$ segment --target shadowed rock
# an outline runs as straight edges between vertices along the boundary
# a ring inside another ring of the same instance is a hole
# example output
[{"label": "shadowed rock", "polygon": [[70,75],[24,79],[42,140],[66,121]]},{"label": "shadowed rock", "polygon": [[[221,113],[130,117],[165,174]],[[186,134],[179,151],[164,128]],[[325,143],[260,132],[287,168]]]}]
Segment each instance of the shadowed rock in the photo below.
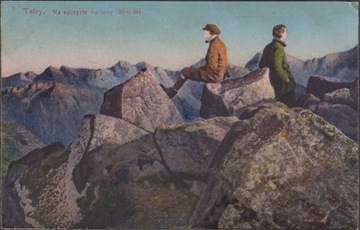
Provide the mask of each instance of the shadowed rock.
[{"label": "shadowed rock", "polygon": [[157,128],[155,134],[155,139],[161,151],[164,160],[167,164],[170,171],[174,174],[191,178],[195,178],[202,179],[206,177],[208,171],[208,167],[221,141],[234,122],[238,121],[238,119],[234,117],[217,117],[208,120],[196,121],[175,125],[162,125]]},{"label": "shadowed rock", "polygon": [[201,101],[202,102],[200,114],[202,118],[209,118],[217,116],[240,116],[246,106],[258,103],[264,101],[272,101],[274,97],[274,92],[269,80],[269,72],[268,68],[264,68],[252,72],[244,77],[243,78],[231,79],[226,80],[220,83],[212,84],[209,83],[204,85]]},{"label": "shadowed rock", "polygon": [[308,82],[307,89],[307,93],[310,93],[314,95],[319,98],[323,98],[324,94],[329,93],[342,88],[352,88],[357,86],[356,81],[352,82],[342,82],[319,76],[311,76]]},{"label": "shadowed rock", "polygon": [[342,104],[347,105],[353,108],[353,109],[357,109],[357,99],[353,98],[351,93],[350,89],[346,88],[342,88],[332,92],[324,94],[324,96],[323,100],[332,104]]},{"label": "shadowed rock", "polygon": [[321,103],[321,100],[317,97],[312,94],[307,94],[301,97],[297,100],[297,106],[305,108],[310,110],[314,112],[317,106],[317,105]]},{"label": "shadowed rock", "polygon": [[[89,208],[90,204],[95,203],[101,194],[94,189],[102,184],[103,176],[112,180],[109,181],[119,180],[121,167],[135,160],[136,165],[139,156],[153,160],[160,159],[152,139],[148,132],[138,128],[123,120],[101,115],[97,116],[86,116],[77,137],[68,148],[56,143],[31,152],[19,161],[13,163],[9,168],[4,187],[4,198],[12,197],[12,199],[4,199],[4,209],[9,210],[18,210],[19,215],[14,218],[14,212],[5,212],[4,222],[7,227],[22,227],[49,228],[58,227],[65,228],[72,227],[83,220],[85,214]],[[121,151],[119,149],[122,145],[143,138],[142,146],[138,144],[138,150],[134,146]],[[118,154],[124,154],[137,153],[130,158]],[[111,154],[105,159],[98,154]],[[138,172],[130,173],[133,177],[140,174],[140,169]],[[88,203],[79,201],[86,196]],[[143,141],[147,134],[149,141]],[[147,175],[143,171],[141,175]]]},{"label": "shadowed rock", "polygon": [[240,121],[234,124],[220,145],[211,165],[211,172],[208,184],[198,204],[191,222],[192,227],[209,227],[246,229],[273,229],[278,228],[287,229],[300,228],[304,229],[319,228],[356,228],[358,208],[357,203],[353,201],[358,199],[358,145],[333,126],[327,123],[321,118],[308,110],[290,109],[280,103],[260,105],[257,113],[249,119]]},{"label": "shadowed rock", "polygon": [[[3,197],[4,212],[3,219],[5,227],[14,228],[30,227],[35,228],[93,228],[97,229],[108,228],[170,228],[175,226],[182,227],[187,226],[198,197],[192,194],[195,189],[182,181],[169,175],[152,134],[122,119],[102,115],[90,116],[85,117],[77,136],[70,146],[66,147],[60,144],[53,144],[31,152],[17,162],[12,163],[5,181]],[[146,218],[150,212],[152,218]]]},{"label": "shadowed rock", "polygon": [[146,130],[153,132],[158,125],[163,124],[171,124],[182,121],[182,118],[172,101],[168,97],[155,80],[152,74],[149,71],[145,70],[136,75],[126,82],[111,89],[105,93],[104,100],[99,113],[106,115],[124,119]]},{"label": "shadowed rock", "polygon": [[[49,165],[57,165],[62,164],[68,159],[64,155],[65,146],[59,143],[56,143],[40,149],[35,149],[19,160],[11,163],[3,185],[2,202],[2,206],[3,210],[2,215],[2,227],[9,228],[26,228],[43,227],[36,218],[31,216],[38,214],[38,216],[51,210],[56,203],[54,200],[46,200],[46,202],[41,201],[40,195],[47,189],[41,187],[48,184],[48,175],[53,173],[53,171],[42,167]],[[42,206],[47,206],[47,210],[34,209],[40,202]],[[56,199],[56,192],[53,190],[46,192],[51,192],[53,199]],[[55,184],[59,182],[58,178],[53,180]]]},{"label": "shadowed rock", "polygon": [[322,102],[316,107],[315,113],[331,124],[335,126],[345,134],[356,142],[357,142],[358,138],[358,126],[359,128],[358,119],[358,112],[350,107],[344,104],[330,104],[327,102]]},{"label": "shadowed rock", "polygon": [[40,138],[35,135],[28,130],[23,126],[13,122],[2,122],[1,127],[1,164],[2,168],[1,173],[2,179],[4,179],[6,174],[7,169],[10,163],[21,158],[31,151],[44,146],[44,143],[40,139]]}]

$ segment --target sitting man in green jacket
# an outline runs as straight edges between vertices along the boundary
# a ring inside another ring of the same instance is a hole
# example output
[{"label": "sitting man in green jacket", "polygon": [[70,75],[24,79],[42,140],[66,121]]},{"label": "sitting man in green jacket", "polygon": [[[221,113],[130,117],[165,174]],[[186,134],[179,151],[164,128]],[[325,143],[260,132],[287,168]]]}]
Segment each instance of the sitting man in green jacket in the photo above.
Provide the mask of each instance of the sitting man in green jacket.
[{"label": "sitting man in green jacket", "polygon": [[228,65],[227,49],[225,45],[222,41],[218,36],[221,32],[217,26],[213,24],[207,24],[204,29],[203,27],[204,33],[205,42],[210,44],[205,58],[206,63],[205,66],[199,68],[189,67],[183,68],[179,77],[175,83],[173,87],[167,88],[162,85],[161,86],[170,98],[173,98],[177,93],[179,89],[183,86],[187,79],[209,83],[217,83],[222,81],[226,72]]},{"label": "sitting man in green jacket", "polygon": [[264,48],[262,56],[259,65],[260,68],[269,67],[270,83],[274,89],[275,97],[276,101],[280,101],[290,107],[294,107],[296,102],[296,98],[294,89],[295,87],[295,82],[293,77],[290,71],[286,55],[284,49],[286,45],[284,42],[287,37],[287,28],[283,24],[277,25],[273,28],[273,35],[274,37],[271,43],[270,43]]}]

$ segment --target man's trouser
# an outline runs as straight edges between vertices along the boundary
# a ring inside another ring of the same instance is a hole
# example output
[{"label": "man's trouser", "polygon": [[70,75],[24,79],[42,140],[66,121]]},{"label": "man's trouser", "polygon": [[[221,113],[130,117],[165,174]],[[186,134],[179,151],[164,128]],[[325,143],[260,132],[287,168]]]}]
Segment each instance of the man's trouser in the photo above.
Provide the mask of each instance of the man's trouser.
[{"label": "man's trouser", "polygon": [[199,68],[189,67],[185,67],[181,72],[183,76],[187,79],[209,83],[215,83],[220,82],[223,80],[223,76],[218,76],[215,74],[211,74],[207,71],[205,69]]},{"label": "man's trouser", "polygon": [[213,83],[220,82],[222,79],[219,81],[217,76],[214,76],[210,74],[206,71],[204,69],[191,67],[185,67],[181,72],[182,76],[179,77],[175,83],[173,87],[177,92],[184,84],[188,79],[195,81],[197,81],[209,83]]},{"label": "man's trouser", "polygon": [[285,104],[289,107],[295,107],[296,103],[296,97],[295,92],[296,91],[292,90],[291,91],[281,96],[276,96],[276,100],[281,102]]}]

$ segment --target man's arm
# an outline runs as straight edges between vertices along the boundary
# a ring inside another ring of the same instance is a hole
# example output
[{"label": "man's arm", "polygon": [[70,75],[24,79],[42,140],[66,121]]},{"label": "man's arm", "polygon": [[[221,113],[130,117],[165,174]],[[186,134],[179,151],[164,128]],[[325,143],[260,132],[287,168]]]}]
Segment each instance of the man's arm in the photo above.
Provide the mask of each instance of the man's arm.
[{"label": "man's arm", "polygon": [[218,53],[214,46],[212,45],[211,44],[208,50],[208,58],[207,62],[206,71],[210,73],[216,73],[216,72],[218,65]]},{"label": "man's arm", "polygon": [[275,73],[283,82],[287,83],[289,82],[289,78],[287,70],[284,69],[283,66],[284,61],[285,57],[285,52],[281,49],[277,49],[274,54],[274,67]]}]

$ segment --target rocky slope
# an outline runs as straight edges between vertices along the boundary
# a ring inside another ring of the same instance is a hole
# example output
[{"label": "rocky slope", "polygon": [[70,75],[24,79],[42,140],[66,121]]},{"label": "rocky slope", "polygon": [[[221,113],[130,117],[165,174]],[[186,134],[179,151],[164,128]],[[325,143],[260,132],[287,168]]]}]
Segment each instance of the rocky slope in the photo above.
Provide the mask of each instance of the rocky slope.
[{"label": "rocky slope", "polygon": [[102,102],[102,94],[98,91],[66,85],[61,83],[49,81],[50,82],[40,82],[34,83],[26,87],[10,88],[3,92],[2,99],[2,117],[3,121],[11,121],[22,125],[39,137],[43,142],[47,144],[55,142],[61,142],[68,145],[71,142],[80,126],[82,121],[82,117],[87,114],[98,114],[100,106]]},{"label": "rocky slope", "polygon": [[298,100],[298,106],[308,109],[325,119],[328,122],[334,125],[357,143],[359,139],[359,133],[358,135],[359,127],[358,118],[359,114],[358,112],[359,84],[358,79],[353,82],[344,82],[334,81],[330,79],[316,76],[312,76],[309,81],[307,91],[307,93]]},{"label": "rocky slope", "polygon": [[[16,159],[10,165],[3,187],[3,227],[14,228],[238,228],[284,228],[323,229],[356,228],[358,221],[358,208],[354,200],[358,199],[358,88],[358,81],[345,83],[332,78],[312,76],[306,88],[297,86],[299,108],[290,109],[282,104],[272,102],[273,92],[269,83],[267,69],[261,69],[250,72],[241,67],[229,66],[230,78],[219,84],[206,84],[188,81],[175,98],[171,101],[162,90],[159,83],[169,86],[175,81],[180,72],[166,70],[143,63],[132,65],[126,62],[120,62],[108,69],[94,70],[50,67],[38,76],[30,73],[6,80],[16,87],[5,87],[2,93],[2,122],[2,152],[5,146]],[[332,57],[330,63],[338,63]]]},{"label": "rocky slope", "polygon": [[281,104],[264,104],[258,106],[258,112],[250,118],[235,123],[225,137],[219,147],[210,166],[210,179],[195,210],[195,214],[191,221],[193,227],[218,228],[285,229],[297,228],[304,229],[356,228],[358,221],[357,213],[358,208],[353,199],[358,199],[358,146],[338,130],[310,111],[298,109],[292,110]]},{"label": "rocky slope", "polygon": [[[12,228],[178,228],[340,228],[356,228],[358,221],[358,207],[354,200],[358,200],[358,145],[339,130],[309,110],[300,108],[291,109],[280,103],[249,102],[242,110],[241,116],[216,117],[189,121],[171,121],[172,113],[166,113],[175,107],[156,83],[151,71],[144,71],[109,92],[103,103],[104,112],[113,109],[111,116],[101,114],[84,116],[76,136],[67,147],[57,142],[35,150],[10,165],[3,188],[3,227]],[[146,125],[135,117],[142,117],[145,111],[166,111],[158,116],[154,114],[147,117]],[[133,105],[131,116],[123,115],[121,109],[129,102]],[[264,78],[256,74],[246,87],[259,84]],[[244,84],[232,84],[231,88],[223,87],[223,91],[243,90]],[[142,92],[127,90],[135,84]],[[117,107],[105,107],[109,100]],[[157,101],[165,102],[159,105]]]},{"label": "rocky slope", "polygon": [[9,122],[2,122],[1,129],[2,138],[1,139],[1,178],[3,183],[9,164],[12,162],[19,159],[23,157],[28,153],[34,149],[43,147],[45,144],[41,140],[41,139],[22,126],[17,123]]}]

